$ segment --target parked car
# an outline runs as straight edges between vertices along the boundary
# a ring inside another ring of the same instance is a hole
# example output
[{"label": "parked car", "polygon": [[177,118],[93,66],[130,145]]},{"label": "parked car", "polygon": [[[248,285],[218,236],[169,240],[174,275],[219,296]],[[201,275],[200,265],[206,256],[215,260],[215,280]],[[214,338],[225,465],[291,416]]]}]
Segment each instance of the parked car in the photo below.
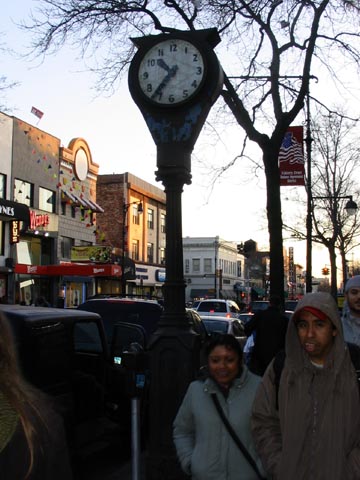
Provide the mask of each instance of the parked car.
[{"label": "parked car", "polygon": [[254,314],[252,312],[249,312],[245,313],[241,313],[238,318],[245,324],[249,321],[250,321]]},{"label": "parked car", "polygon": [[259,311],[267,309],[269,305],[269,301],[263,300],[259,300],[261,301],[255,301],[251,302],[250,309],[250,311],[254,314]]},{"label": "parked car", "polygon": [[[0,304],[0,311],[6,315],[13,332],[21,369],[27,381],[51,397],[53,401],[54,406],[63,417],[69,441],[70,452],[74,456],[81,455],[98,449],[114,441],[118,444],[121,434],[125,427],[126,416],[131,416],[122,407],[128,403],[125,391],[126,372],[113,363],[114,354],[108,347],[102,322],[99,315],[91,312],[51,308]],[[113,410],[123,411],[124,416],[115,420]]]},{"label": "parked car", "polygon": [[205,299],[200,301],[196,309],[200,316],[206,315],[219,316],[225,316],[229,318],[237,318],[240,313],[240,309],[234,301],[225,299]]},{"label": "parked car", "polygon": [[[114,326],[119,322],[123,322],[135,325],[139,325],[144,328],[146,344],[156,328],[164,309],[155,301],[136,298],[114,297],[110,297],[106,298],[102,297],[90,299],[79,305],[78,309],[97,313],[101,316],[109,346],[111,345]],[[194,331],[200,335],[202,343],[206,340],[207,334],[200,317],[191,309],[186,309],[186,313]]]},{"label": "parked car", "polygon": [[247,338],[244,329],[244,325],[239,319],[223,316],[207,316],[203,315],[202,319],[205,325],[207,331],[210,335],[216,333],[227,333],[232,335],[237,338],[237,339],[243,348]]},{"label": "parked car", "polygon": [[285,303],[285,310],[292,311],[294,311],[298,303],[298,300],[286,300]]}]

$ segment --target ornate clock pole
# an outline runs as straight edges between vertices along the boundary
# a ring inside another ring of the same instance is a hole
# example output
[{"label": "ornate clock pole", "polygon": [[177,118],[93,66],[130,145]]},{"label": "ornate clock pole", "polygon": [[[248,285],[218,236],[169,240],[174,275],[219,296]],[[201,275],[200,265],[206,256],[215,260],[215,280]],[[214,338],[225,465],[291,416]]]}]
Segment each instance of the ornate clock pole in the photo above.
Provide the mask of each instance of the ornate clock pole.
[{"label": "ornate clock pole", "polygon": [[157,166],[156,179],[163,182],[166,194],[166,279],[164,287],[164,313],[149,346],[150,370],[151,377],[150,390],[150,411],[149,438],[146,480],[176,480],[184,478],[177,463],[172,440],[172,423],[188,385],[194,379],[199,367],[199,340],[187,321],[185,307],[185,285],[183,269],[182,225],[181,196],[184,184],[191,184],[191,153],[212,105],[219,96],[223,81],[223,73],[213,49],[221,41],[216,29],[198,31],[174,31],[170,33],[133,39],[138,49],[132,61],[129,72],[129,88],[132,96],[142,113],[157,147]]}]

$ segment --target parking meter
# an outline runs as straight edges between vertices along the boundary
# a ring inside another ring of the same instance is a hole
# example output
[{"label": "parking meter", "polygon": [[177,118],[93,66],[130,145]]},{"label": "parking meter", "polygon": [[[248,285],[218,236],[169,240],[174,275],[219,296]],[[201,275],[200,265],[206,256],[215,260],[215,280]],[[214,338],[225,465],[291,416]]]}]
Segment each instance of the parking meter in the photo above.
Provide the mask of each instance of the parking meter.
[{"label": "parking meter", "polygon": [[146,365],[146,355],[142,347],[137,343],[135,342],[130,345],[129,349],[122,353],[122,364],[127,371],[126,388],[127,393],[131,398],[136,397],[140,397],[143,393],[146,381],[145,375]]}]

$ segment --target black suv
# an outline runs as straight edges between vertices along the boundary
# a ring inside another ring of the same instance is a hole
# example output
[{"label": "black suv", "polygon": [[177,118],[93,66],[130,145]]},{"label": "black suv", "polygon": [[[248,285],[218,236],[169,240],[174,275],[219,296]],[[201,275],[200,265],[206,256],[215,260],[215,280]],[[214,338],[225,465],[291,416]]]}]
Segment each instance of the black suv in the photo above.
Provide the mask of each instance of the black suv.
[{"label": "black suv", "polygon": [[[8,319],[14,335],[21,369],[27,381],[50,396],[56,409],[63,417],[69,441],[70,452],[73,456],[88,454],[114,442],[118,444],[124,433],[128,433],[129,409],[125,408],[130,404],[126,391],[127,371],[121,366],[116,364],[114,360],[123,350],[124,345],[112,344],[113,351],[109,350],[101,318],[98,314],[84,311],[51,308],[1,304],[0,309]],[[114,416],[114,411],[121,412],[122,416]],[[129,327],[123,325],[125,333]],[[118,332],[118,336],[125,336]]]},{"label": "black suv", "polygon": [[[114,326],[119,322],[123,322],[135,325],[140,325],[145,331],[147,341],[155,330],[163,312],[163,307],[156,301],[136,298],[118,297],[112,297],[104,298],[102,297],[89,299],[77,307],[80,310],[84,310],[97,313],[101,316],[109,345],[111,344]],[[186,309],[187,317],[194,331],[200,335],[202,344],[206,340],[207,336],[206,328],[201,319],[193,310]]]}]

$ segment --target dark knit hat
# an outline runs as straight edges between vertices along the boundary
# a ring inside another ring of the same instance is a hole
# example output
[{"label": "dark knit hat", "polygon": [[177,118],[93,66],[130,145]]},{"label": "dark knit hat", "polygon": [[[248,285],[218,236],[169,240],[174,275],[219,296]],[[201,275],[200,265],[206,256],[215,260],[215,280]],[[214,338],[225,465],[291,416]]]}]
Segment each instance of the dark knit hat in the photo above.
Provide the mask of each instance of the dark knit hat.
[{"label": "dark knit hat", "polygon": [[345,286],[345,294],[351,288],[360,288],[360,275],[356,275],[348,279]]}]

